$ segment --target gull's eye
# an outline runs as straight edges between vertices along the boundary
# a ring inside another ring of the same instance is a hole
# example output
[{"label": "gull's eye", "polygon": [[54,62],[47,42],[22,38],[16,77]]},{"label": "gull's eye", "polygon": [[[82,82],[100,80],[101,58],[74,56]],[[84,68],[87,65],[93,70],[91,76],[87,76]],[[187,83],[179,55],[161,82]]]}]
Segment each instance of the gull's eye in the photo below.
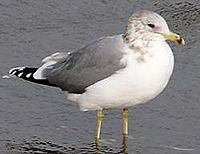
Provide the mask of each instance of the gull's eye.
[{"label": "gull's eye", "polygon": [[147,24],[149,27],[154,28],[155,28],[155,25],[153,24]]}]

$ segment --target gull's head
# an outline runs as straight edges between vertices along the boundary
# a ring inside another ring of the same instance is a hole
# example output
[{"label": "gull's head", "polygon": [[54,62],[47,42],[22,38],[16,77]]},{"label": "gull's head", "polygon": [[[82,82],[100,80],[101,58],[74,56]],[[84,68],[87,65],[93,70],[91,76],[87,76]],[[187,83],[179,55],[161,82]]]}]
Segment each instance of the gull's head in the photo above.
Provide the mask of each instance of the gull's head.
[{"label": "gull's head", "polygon": [[175,42],[179,44],[185,44],[184,39],[179,35],[170,31],[166,22],[163,17],[162,17],[158,14],[154,12],[145,10],[143,10],[135,13],[129,18],[124,37],[132,46],[137,39],[147,40],[147,41],[159,39],[168,40]]}]

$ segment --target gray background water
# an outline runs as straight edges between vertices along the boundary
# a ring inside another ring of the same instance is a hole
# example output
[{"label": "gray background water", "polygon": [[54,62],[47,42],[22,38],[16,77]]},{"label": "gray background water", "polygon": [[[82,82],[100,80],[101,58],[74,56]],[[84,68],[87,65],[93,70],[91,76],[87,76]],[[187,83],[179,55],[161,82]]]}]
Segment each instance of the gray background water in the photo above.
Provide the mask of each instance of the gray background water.
[{"label": "gray background water", "polygon": [[[78,48],[92,40],[101,36],[117,34],[123,32],[127,20],[131,13],[137,10],[144,9],[154,10],[164,16],[172,30],[180,33],[184,36],[187,45],[183,47],[170,43],[174,51],[176,60],[174,73],[166,90],[158,97],[152,101],[146,104],[133,107],[129,109],[129,125],[130,135],[128,139],[126,152],[138,154],[198,154],[200,150],[200,97],[199,93],[200,89],[200,22],[200,2],[197,0],[191,0],[188,2],[185,0],[169,0],[163,1],[153,0],[149,1],[119,0],[0,0],[0,76],[5,75],[9,69],[15,66],[32,65],[39,65],[42,58],[52,53],[60,51],[68,51]],[[0,79],[0,153],[80,153],[95,153],[94,137],[95,133],[95,112],[80,112],[77,106],[67,101],[62,93],[59,89],[32,84],[16,79]],[[117,110],[107,110],[105,114],[102,131],[102,141],[99,148],[99,153],[123,153],[122,136],[122,128],[121,111]]]}]

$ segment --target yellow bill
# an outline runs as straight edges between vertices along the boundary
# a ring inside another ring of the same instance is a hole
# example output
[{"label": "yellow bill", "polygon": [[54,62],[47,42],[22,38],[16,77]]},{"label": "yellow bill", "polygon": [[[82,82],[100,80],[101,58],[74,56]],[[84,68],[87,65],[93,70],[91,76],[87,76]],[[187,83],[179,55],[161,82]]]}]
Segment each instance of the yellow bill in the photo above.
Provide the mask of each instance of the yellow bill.
[{"label": "yellow bill", "polygon": [[169,40],[177,43],[178,44],[186,45],[185,44],[185,42],[183,38],[179,35],[175,33],[171,32],[167,33],[159,33],[162,35],[167,39],[165,40]]}]

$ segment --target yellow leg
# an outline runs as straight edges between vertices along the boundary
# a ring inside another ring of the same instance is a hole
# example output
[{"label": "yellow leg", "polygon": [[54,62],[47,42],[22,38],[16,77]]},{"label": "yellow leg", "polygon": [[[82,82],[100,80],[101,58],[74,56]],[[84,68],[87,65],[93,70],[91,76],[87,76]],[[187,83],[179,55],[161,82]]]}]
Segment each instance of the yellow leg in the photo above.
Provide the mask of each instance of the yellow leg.
[{"label": "yellow leg", "polygon": [[128,135],[128,109],[126,108],[124,109],[123,110],[123,135],[126,136]]},{"label": "yellow leg", "polygon": [[97,122],[96,135],[96,142],[97,140],[97,143],[100,138],[100,133],[101,129],[102,119],[103,115],[102,110],[97,110]]}]

